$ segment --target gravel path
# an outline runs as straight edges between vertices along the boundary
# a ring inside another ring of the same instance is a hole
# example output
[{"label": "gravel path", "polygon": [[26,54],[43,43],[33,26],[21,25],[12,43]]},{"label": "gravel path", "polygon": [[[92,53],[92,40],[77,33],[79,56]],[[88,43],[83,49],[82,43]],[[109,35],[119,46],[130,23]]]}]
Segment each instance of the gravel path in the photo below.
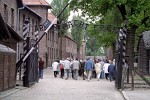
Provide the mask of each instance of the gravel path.
[{"label": "gravel path", "polygon": [[24,89],[14,93],[13,94],[2,99],[3,100],[124,100],[121,94],[115,87],[114,83],[104,79],[102,79],[99,81],[95,80],[97,79],[93,79],[89,82],[86,80],[82,80],[82,78],[77,79],[79,80],[74,80],[70,78],[67,80],[66,80],[59,78],[54,78],[53,75],[52,69],[49,68],[44,70],[44,78],[39,80],[39,83],[34,84],[34,85],[29,88]]}]

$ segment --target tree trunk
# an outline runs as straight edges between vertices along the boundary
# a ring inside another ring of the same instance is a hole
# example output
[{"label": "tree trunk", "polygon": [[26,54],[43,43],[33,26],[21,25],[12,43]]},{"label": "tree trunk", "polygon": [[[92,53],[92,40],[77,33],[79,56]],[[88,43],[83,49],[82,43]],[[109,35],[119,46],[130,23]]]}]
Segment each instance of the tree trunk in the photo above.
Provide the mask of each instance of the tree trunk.
[{"label": "tree trunk", "polygon": [[116,49],[115,45],[116,47],[115,41],[112,45],[113,55],[112,59],[113,58],[112,60],[115,59],[115,53]]},{"label": "tree trunk", "polygon": [[82,59],[80,55],[80,50],[78,50],[77,53],[77,57],[78,59]]},{"label": "tree trunk", "polygon": [[62,59],[62,40],[63,36],[61,34],[60,41],[60,45],[59,48],[60,46],[59,58]]}]

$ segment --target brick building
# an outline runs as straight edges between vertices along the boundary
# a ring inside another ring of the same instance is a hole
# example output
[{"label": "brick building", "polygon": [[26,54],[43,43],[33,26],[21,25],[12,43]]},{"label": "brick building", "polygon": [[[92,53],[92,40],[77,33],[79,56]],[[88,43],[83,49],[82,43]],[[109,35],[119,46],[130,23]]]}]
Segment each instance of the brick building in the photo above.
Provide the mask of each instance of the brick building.
[{"label": "brick building", "polygon": [[0,0],[0,12],[2,17],[6,24],[6,28],[7,27],[10,34],[12,38],[10,38],[4,41],[5,42],[1,41],[2,44],[4,44],[9,47],[15,50],[16,50],[16,48],[17,42],[22,41],[22,37],[18,34],[16,30],[17,30],[17,16],[18,12],[16,11],[18,11],[18,7],[21,7],[22,5],[22,1],[20,0],[12,0],[10,3],[10,0]]},{"label": "brick building", "polygon": [[138,45],[138,58],[137,69],[140,74],[146,75],[150,75],[150,31],[145,31],[147,32],[144,32],[140,35]]},{"label": "brick building", "polygon": [[[53,61],[55,61],[58,57],[58,40],[59,42],[58,36],[58,32],[55,28],[54,30],[54,26],[51,26],[53,27],[49,30],[47,36],[46,34],[47,46],[48,60],[48,66],[51,66]],[[52,23],[56,17],[51,13],[48,13],[48,21],[49,19]],[[57,24],[57,21],[55,21],[54,24]]]},{"label": "brick building", "polygon": [[62,40],[62,57],[65,59],[69,57],[69,58],[73,58],[72,59],[77,57],[77,45],[76,41],[75,41],[70,37],[66,35],[65,35]]},{"label": "brick building", "polygon": [[[0,59],[6,63],[4,64],[0,63],[0,91],[14,87],[15,87],[16,81],[16,60],[20,59],[20,56],[23,55],[23,44],[21,43],[17,43],[21,41],[23,42],[24,41],[23,36],[23,25],[26,17],[29,21],[29,29],[28,36],[29,36],[31,40],[35,40],[35,32],[37,32],[35,28],[36,25],[39,29],[40,25],[44,25],[43,24],[46,20],[50,20],[52,22],[55,18],[54,14],[48,13],[48,9],[52,8],[51,7],[45,0],[10,0],[0,0],[0,44],[3,44],[0,48],[7,47],[11,49],[5,53],[1,50],[0,53],[2,53]],[[46,63],[45,67],[46,66],[50,66],[53,61],[57,59],[58,53],[58,32],[54,31],[54,27],[52,27],[39,43],[38,51],[39,53],[39,57],[43,57]],[[77,57],[77,43],[68,36],[66,34],[63,38],[63,47],[62,45],[63,58],[70,57],[74,58]],[[43,30],[38,30],[38,34],[39,37],[43,34]],[[16,55],[17,53],[17,57],[16,59]],[[1,70],[4,69],[6,70]]]},{"label": "brick building", "polygon": [[86,42],[83,38],[82,43],[82,44],[80,48],[80,55],[79,53],[80,57],[79,56],[80,60],[84,60],[85,58],[85,52],[86,46]]},{"label": "brick building", "polygon": [[108,47],[107,49],[106,47],[106,58],[107,56],[109,60],[113,60],[113,51],[112,47]]},{"label": "brick building", "polygon": [[17,20],[18,8],[23,6],[22,1],[20,0],[11,0],[11,3],[10,0],[0,0],[0,91],[6,90],[12,88],[16,86],[16,53],[17,43],[24,40],[23,39],[16,31],[17,29]]},{"label": "brick building", "polygon": [[[31,9],[42,18],[40,22],[38,23],[41,25],[43,25],[46,20],[48,20],[48,9],[52,8],[51,7],[49,3],[48,3],[44,0],[23,0],[23,3],[28,7]],[[43,59],[46,63],[45,62],[45,67],[50,66],[47,64],[51,61],[48,60],[48,49],[49,45],[48,47],[49,44],[47,42],[47,35],[46,35],[40,40],[39,45],[39,57],[42,57]],[[39,31],[39,37],[41,37],[41,35],[45,32],[43,31]]]},{"label": "brick building", "polygon": [[[30,39],[35,40],[36,38],[35,34],[37,31],[39,35],[40,34],[40,30],[37,30],[36,29],[37,26],[38,28],[39,29],[39,26],[41,22],[42,18],[42,17],[30,8],[27,6],[22,7],[24,8],[19,9],[19,20],[18,24],[19,28],[18,26],[18,31],[23,38],[23,25],[25,21],[25,18],[28,18],[29,22],[29,28],[28,37],[30,37]],[[17,55],[19,59],[24,53],[23,49],[23,45],[21,42],[18,46],[18,50],[17,52],[18,54]]]}]

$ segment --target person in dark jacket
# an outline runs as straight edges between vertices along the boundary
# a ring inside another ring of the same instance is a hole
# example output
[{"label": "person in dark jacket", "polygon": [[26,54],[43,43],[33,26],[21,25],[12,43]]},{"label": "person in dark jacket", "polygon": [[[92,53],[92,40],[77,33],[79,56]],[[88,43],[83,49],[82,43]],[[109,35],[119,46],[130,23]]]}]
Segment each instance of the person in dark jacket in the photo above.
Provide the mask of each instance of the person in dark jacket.
[{"label": "person in dark jacket", "polygon": [[113,61],[110,61],[110,65],[108,67],[109,77],[110,81],[114,80],[115,74],[115,65],[113,65]]},{"label": "person in dark jacket", "polygon": [[81,64],[80,68],[81,72],[81,76],[83,77],[83,80],[85,80],[84,70],[85,62],[86,61],[82,61]]},{"label": "person in dark jacket", "polygon": [[91,78],[92,73],[94,66],[94,62],[89,58],[87,58],[87,62],[86,60],[84,69],[86,70],[86,75],[87,73],[88,82]]},{"label": "person in dark jacket", "polygon": [[39,78],[43,79],[43,74],[44,64],[44,60],[43,62],[42,58],[38,58],[40,59],[39,62]]}]

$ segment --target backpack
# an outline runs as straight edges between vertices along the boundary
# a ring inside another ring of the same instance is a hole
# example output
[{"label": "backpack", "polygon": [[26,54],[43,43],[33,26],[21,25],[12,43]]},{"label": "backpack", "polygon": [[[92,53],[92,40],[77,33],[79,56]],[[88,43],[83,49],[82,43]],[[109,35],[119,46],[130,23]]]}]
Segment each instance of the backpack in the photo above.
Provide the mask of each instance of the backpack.
[{"label": "backpack", "polygon": [[59,68],[60,66],[60,70],[64,68],[62,64],[60,64]]}]

